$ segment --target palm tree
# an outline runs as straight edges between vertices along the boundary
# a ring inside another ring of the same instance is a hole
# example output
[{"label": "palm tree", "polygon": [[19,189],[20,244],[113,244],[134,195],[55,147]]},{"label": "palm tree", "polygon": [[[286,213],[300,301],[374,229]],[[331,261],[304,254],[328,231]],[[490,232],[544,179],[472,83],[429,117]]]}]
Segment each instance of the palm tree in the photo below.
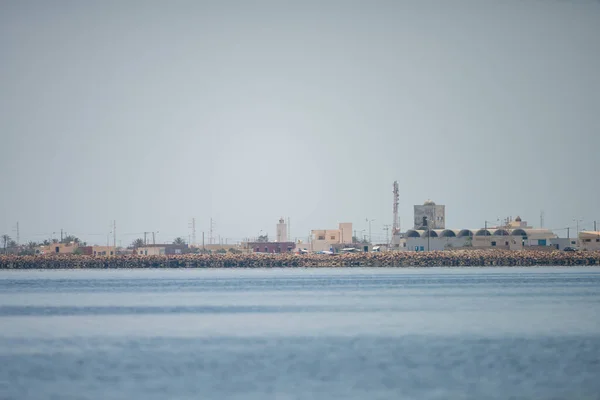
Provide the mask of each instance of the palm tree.
[{"label": "palm tree", "polygon": [[63,243],[68,243],[73,242],[79,244],[80,240],[80,239],[73,235],[68,235],[60,242]]},{"label": "palm tree", "polygon": [[173,244],[176,245],[184,245],[186,244],[185,240],[181,237],[178,237],[174,239]]},{"label": "palm tree", "polygon": [[138,238],[133,241],[131,246],[134,248],[136,248],[144,246],[145,244],[144,240],[140,238]]},{"label": "palm tree", "polygon": [[3,243],[4,251],[5,255],[7,252],[7,248],[9,243],[11,239],[9,235],[5,234],[1,237]]}]

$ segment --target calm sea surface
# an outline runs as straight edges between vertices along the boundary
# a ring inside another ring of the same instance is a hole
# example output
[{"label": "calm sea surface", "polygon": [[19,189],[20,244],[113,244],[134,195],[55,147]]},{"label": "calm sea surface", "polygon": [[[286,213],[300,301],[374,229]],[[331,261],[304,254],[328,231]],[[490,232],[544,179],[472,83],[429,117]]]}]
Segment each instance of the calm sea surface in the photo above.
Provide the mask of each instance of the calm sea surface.
[{"label": "calm sea surface", "polygon": [[513,399],[600,399],[600,268],[430,268],[420,269],[153,270],[51,271],[0,271],[0,399]]}]

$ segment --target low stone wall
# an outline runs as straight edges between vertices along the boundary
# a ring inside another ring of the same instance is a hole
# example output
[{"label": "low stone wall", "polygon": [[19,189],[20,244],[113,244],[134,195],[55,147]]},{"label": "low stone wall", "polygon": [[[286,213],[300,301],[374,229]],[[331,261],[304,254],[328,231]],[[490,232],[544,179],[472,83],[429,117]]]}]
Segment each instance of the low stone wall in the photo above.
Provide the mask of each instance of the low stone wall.
[{"label": "low stone wall", "polygon": [[498,250],[455,250],[451,251],[363,253],[334,255],[323,255],[309,254],[305,255],[283,254],[213,254],[209,255],[197,254],[162,256],[149,256],[127,255],[107,257],[103,256],[68,255],[19,256],[5,255],[0,257],[0,269],[81,269],[88,268],[95,269],[118,268],[260,268],[299,267],[304,268],[327,267],[382,267],[489,266],[600,266],[600,252],[520,251]]}]

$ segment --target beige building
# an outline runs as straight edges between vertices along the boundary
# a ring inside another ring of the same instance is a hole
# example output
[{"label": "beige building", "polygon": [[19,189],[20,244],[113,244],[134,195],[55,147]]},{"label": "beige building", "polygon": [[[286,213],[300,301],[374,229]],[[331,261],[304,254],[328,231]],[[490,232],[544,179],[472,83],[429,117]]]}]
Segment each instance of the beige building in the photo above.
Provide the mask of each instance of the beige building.
[{"label": "beige building", "polygon": [[116,248],[112,246],[83,246],[79,248],[81,249],[81,254],[87,255],[100,256],[112,256],[116,255]]},{"label": "beige building", "polygon": [[522,221],[521,217],[517,216],[514,220],[510,221],[506,226],[506,228],[511,229],[532,229],[532,227],[528,225],[526,221]]},{"label": "beige building", "polygon": [[137,255],[153,256],[162,255],[173,255],[182,254],[186,253],[188,249],[187,245],[161,244],[153,244],[151,245],[147,245],[136,248],[135,251]]},{"label": "beige building", "polygon": [[579,246],[580,250],[593,251],[600,251],[600,231],[582,231],[578,233],[578,238]]},{"label": "beige building", "polygon": [[80,246],[76,243],[72,242],[70,243],[52,243],[48,245],[41,245],[36,248],[36,254],[73,254]]},{"label": "beige building", "polygon": [[338,229],[312,230],[311,233],[311,242],[308,250],[316,252],[323,251],[329,251],[332,245],[343,244],[347,244],[352,243],[352,223],[340,223]]}]

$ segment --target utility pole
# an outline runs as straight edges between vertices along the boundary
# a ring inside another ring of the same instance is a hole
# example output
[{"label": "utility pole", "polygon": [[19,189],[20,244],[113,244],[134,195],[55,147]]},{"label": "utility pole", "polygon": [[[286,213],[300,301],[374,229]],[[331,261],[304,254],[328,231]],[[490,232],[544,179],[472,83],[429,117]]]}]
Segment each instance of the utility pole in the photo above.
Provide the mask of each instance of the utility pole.
[{"label": "utility pole", "polygon": [[61,240],[60,240],[62,244],[63,238],[63,230],[61,227]]},{"label": "utility pole", "polygon": [[594,231],[597,232],[597,224],[596,226],[597,221],[594,221]]},{"label": "utility pole", "polygon": [[205,245],[204,234],[204,230],[202,233],[202,242],[203,252],[205,249]]},{"label": "utility pole", "polygon": [[567,227],[567,238],[570,239],[570,227]]},{"label": "utility pole", "polygon": [[147,232],[144,232],[144,245],[148,244],[147,243]]},{"label": "utility pole", "polygon": [[371,219],[369,220],[368,218],[366,219],[369,224],[369,242],[372,243],[371,230],[371,222],[374,221],[375,221],[375,219]]},{"label": "utility pole", "polygon": [[389,245],[389,230],[390,226],[389,224],[385,224],[383,229],[386,231],[386,245],[390,246]]},{"label": "utility pole", "polygon": [[113,220],[113,246],[116,250],[116,220]]},{"label": "utility pole", "polygon": [[192,218],[192,244],[196,245],[196,222],[195,218]]},{"label": "utility pole", "polygon": [[155,237],[155,232],[152,232],[153,244],[154,246],[156,244]]},{"label": "utility pole", "polygon": [[426,219],[427,227],[428,236],[427,237],[427,250],[429,253],[430,249],[430,224],[429,219]]},{"label": "utility pole", "polygon": [[579,222],[583,222],[584,221],[580,218],[581,219],[573,219],[574,222],[576,222],[576,233],[578,239],[579,235],[578,237],[579,233]]}]

